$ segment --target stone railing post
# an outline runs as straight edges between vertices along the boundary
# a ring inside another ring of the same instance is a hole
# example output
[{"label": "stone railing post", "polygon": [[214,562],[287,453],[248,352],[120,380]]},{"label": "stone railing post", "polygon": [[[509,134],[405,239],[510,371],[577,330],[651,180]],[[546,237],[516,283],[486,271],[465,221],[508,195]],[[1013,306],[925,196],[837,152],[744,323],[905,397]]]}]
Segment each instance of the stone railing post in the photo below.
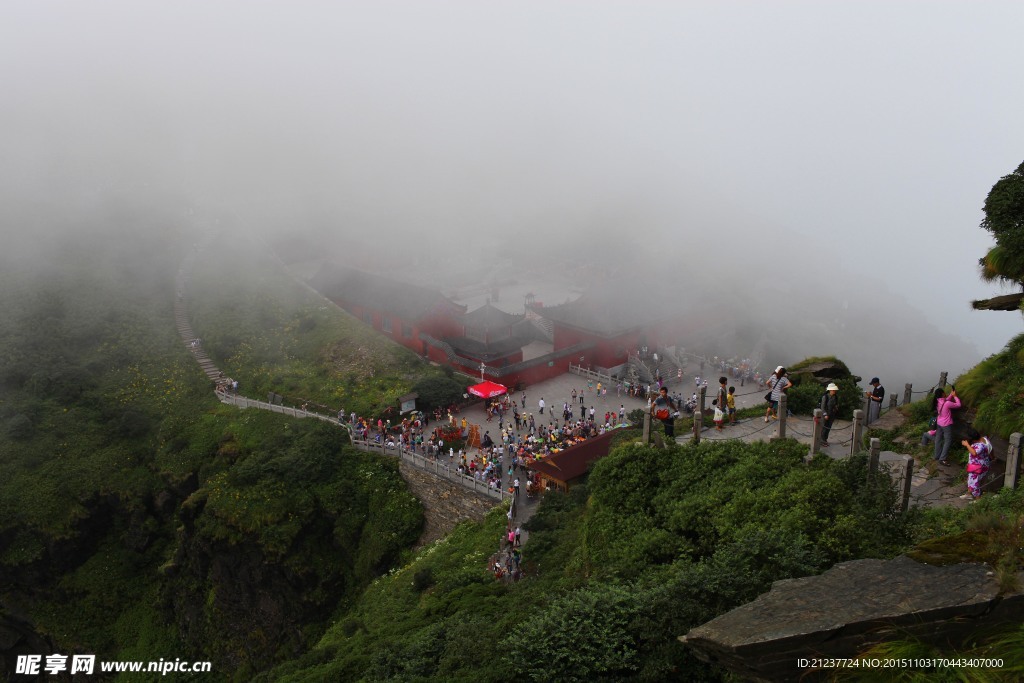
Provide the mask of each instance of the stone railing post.
[{"label": "stone railing post", "polygon": [[914,459],[909,456],[903,456],[903,483],[901,511],[906,513],[909,508],[910,499],[912,487],[912,481],[914,469]]},{"label": "stone railing post", "polygon": [[812,439],[810,450],[810,455],[814,456],[820,451],[821,437],[823,429],[822,421],[823,411],[819,408],[815,408],[813,412]]},{"label": "stone railing post", "polygon": [[854,410],[853,417],[851,446],[850,451],[851,455],[858,453],[862,448],[862,444],[864,420],[865,414],[863,410]]},{"label": "stone railing post", "polygon": [[880,439],[871,437],[869,451],[868,474],[869,478],[873,476],[878,470],[880,450]]},{"label": "stone railing post", "polygon": [[778,413],[777,431],[775,436],[770,439],[772,440],[781,440],[786,438],[786,425],[788,414],[787,397],[785,392],[781,392],[778,404],[777,415]]},{"label": "stone railing post", "polygon": [[642,441],[644,446],[648,446],[650,442],[651,422],[651,415],[649,409],[645,414],[643,424],[643,432]]},{"label": "stone railing post", "polygon": [[895,393],[891,393],[890,395],[889,406],[889,410],[897,408],[897,397]]},{"label": "stone railing post", "polygon": [[1004,477],[1004,488],[1009,488],[1013,489],[1017,488],[1020,479],[1021,467],[1021,449],[1022,433],[1016,432],[1010,435],[1009,442],[1006,458],[1006,469]]},{"label": "stone railing post", "polygon": [[941,371],[940,374],[939,381],[937,387],[944,389],[946,385],[948,376],[948,371]]},{"label": "stone railing post", "polygon": [[693,439],[695,444],[699,445],[703,428],[703,422],[706,394],[706,386],[700,385],[698,392],[698,403],[693,416]]},{"label": "stone railing post", "polygon": [[907,405],[911,403],[912,399],[912,383],[906,383],[905,386],[903,400],[902,404]]}]

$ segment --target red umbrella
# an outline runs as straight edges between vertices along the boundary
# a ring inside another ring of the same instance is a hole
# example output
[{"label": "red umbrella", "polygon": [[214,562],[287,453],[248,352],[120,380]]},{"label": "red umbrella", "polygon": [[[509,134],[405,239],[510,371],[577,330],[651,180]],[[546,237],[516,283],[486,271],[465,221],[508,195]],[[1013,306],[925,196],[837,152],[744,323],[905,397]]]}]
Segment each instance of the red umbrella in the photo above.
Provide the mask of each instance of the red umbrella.
[{"label": "red umbrella", "polygon": [[507,393],[507,388],[503,385],[489,381],[486,381],[476,385],[468,387],[468,392],[476,396],[483,398],[490,398]]}]

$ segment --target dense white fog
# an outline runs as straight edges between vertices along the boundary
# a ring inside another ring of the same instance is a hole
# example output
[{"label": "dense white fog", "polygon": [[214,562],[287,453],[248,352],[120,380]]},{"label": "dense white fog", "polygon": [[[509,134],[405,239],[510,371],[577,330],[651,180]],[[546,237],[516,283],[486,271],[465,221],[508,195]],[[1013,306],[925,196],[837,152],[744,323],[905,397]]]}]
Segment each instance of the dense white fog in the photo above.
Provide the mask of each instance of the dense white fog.
[{"label": "dense white fog", "polygon": [[720,305],[725,326],[774,326],[777,345],[791,353],[838,353],[860,374],[889,373],[920,385],[942,368],[956,373],[996,350],[1023,327],[1018,313],[971,312],[969,301],[998,291],[978,278],[977,262],[993,241],[978,227],[987,190],[1024,159],[1024,83],[1019,74],[1024,5],[1017,2],[518,2],[214,2],[7,2],[0,6],[0,78],[5,90],[0,115],[0,240],[41,252],[68,226],[87,231],[107,202],[152,203],[154,213],[179,215],[184,230],[196,216],[215,217],[293,247],[395,273],[485,278],[488,269],[520,277],[539,268],[557,271],[593,266],[576,286],[603,272],[629,273],[640,286],[664,277],[682,298],[699,297]]}]

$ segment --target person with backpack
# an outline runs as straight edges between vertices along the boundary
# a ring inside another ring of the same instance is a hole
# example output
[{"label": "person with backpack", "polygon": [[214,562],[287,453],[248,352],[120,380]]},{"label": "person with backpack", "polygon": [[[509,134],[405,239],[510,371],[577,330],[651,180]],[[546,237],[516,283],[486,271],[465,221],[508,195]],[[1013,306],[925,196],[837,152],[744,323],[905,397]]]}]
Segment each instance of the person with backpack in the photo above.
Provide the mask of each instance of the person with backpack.
[{"label": "person with backpack", "polygon": [[770,389],[765,398],[768,403],[765,417],[763,422],[768,423],[770,419],[778,419],[777,410],[781,396],[792,384],[787,375],[787,369],[783,366],[778,366],[773,374],[768,377],[766,385]]},{"label": "person with backpack", "polygon": [[666,438],[675,440],[674,429],[674,414],[677,410],[676,403],[669,397],[667,387],[662,387],[657,397],[651,405],[651,413],[653,417],[661,421],[664,427]]},{"label": "person with backpack", "polygon": [[823,447],[829,447],[828,439],[831,429],[839,411],[838,398],[838,386],[834,383],[830,383],[827,387],[819,406],[822,411],[823,426],[820,445]]}]

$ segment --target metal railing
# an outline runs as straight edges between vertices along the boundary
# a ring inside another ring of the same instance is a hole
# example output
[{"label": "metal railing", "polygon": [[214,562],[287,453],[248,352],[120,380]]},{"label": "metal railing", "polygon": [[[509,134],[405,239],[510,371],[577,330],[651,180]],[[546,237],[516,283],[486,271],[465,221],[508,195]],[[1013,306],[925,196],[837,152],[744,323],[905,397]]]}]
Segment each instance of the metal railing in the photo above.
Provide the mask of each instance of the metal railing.
[{"label": "metal railing", "polygon": [[389,448],[386,443],[356,438],[348,424],[334,417],[311,411],[274,404],[222,391],[216,391],[218,398],[221,402],[243,408],[255,408],[299,418],[315,418],[344,428],[349,432],[351,441],[354,446],[368,452],[378,452],[396,457],[425,471],[433,473],[437,476],[457,483],[468,490],[502,501],[509,498],[515,495],[501,488],[495,489],[486,482],[479,480],[472,476],[459,474],[457,469],[443,463],[438,459],[427,458],[405,448],[397,446]]},{"label": "metal railing", "polygon": [[399,446],[389,447],[383,442],[379,443],[369,440],[353,438],[352,442],[354,446],[368,452],[377,452],[398,457],[402,460],[422,470],[456,483],[470,491],[502,501],[508,498],[514,498],[514,495],[503,488],[495,488],[471,475],[460,474],[456,469],[436,458],[428,458]]}]

